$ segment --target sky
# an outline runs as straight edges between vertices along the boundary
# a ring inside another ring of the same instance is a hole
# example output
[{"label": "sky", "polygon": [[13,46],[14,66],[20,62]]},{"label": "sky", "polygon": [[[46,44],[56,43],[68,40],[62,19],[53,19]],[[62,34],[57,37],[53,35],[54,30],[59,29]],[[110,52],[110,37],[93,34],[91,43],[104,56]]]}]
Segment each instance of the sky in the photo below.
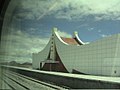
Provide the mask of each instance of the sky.
[{"label": "sky", "polygon": [[57,27],[61,36],[70,37],[72,37],[74,31],[78,32],[79,36],[83,42],[91,42],[116,34],[120,33],[120,0],[69,0],[19,0],[16,4],[11,14],[12,14],[7,31],[9,33],[6,33],[2,36],[3,48],[0,53],[1,53],[0,58],[5,60],[12,61],[14,60],[20,62],[32,62],[32,53],[36,53],[41,51],[46,45],[48,42],[51,35],[51,32],[53,27]]}]

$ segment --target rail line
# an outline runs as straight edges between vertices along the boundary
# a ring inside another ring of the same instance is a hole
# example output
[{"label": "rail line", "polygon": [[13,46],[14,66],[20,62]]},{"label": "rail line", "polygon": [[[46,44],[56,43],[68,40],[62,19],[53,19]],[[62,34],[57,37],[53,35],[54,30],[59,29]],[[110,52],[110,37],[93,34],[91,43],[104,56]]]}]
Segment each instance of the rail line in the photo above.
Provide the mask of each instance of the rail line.
[{"label": "rail line", "polygon": [[10,66],[2,66],[2,68],[7,72],[3,73],[6,78],[8,77],[11,78],[12,81],[16,80],[19,83],[26,86],[26,87],[30,87],[28,86],[32,87],[28,89],[30,89],[33,88],[37,90],[39,89],[37,88],[44,88],[44,86],[47,88],[51,88],[48,90],[53,89],[51,90],[56,89],[62,90],[65,89],[97,89],[95,88],[100,89],[120,89],[120,77],[111,77],[95,76],[90,75],[74,74],[66,73],[54,72],[44,71],[36,70],[25,68]]},{"label": "rail line", "polygon": [[62,90],[66,89],[58,86],[57,86],[47,83],[37,80],[34,79],[23,75],[17,73],[9,70],[6,70],[3,72],[4,78],[5,83],[9,85],[10,86],[12,90],[41,90],[45,89],[50,90]]}]

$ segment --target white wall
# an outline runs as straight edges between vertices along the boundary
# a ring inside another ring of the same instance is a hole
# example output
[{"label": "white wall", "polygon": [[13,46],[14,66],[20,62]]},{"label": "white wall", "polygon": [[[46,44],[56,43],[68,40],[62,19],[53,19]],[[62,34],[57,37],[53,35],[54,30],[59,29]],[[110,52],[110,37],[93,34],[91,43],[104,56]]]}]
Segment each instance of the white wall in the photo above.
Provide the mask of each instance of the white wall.
[{"label": "white wall", "polygon": [[[111,36],[112,37],[107,37],[94,42],[92,42],[89,44],[82,45],[80,46],[72,45],[68,45],[60,41],[60,40],[56,33],[54,33],[55,35],[55,42],[58,54],[59,54],[60,58],[68,71],[71,72],[72,72],[72,68],[73,69],[77,70],[83,73],[89,74],[100,75],[108,75],[119,76],[120,74],[120,69],[118,64],[116,63],[120,63],[120,60],[115,60],[115,58],[120,58],[120,34]],[[46,60],[47,57],[50,49],[51,41],[51,39],[48,44],[43,51],[42,51],[37,54],[33,55],[33,68],[39,68],[40,64],[40,62]],[[115,74],[114,72],[116,69],[117,73]],[[115,66],[116,64],[117,66],[117,67]],[[114,66],[113,64],[114,62]]]},{"label": "white wall", "polygon": [[[112,61],[114,60],[115,56],[117,43],[118,35],[113,35],[115,36],[105,38],[92,43],[80,46],[70,45],[69,46],[62,43],[61,43],[57,37],[55,38],[57,47],[57,50],[59,54],[62,61],[66,67],[71,73],[72,69],[75,69],[81,72],[89,74],[102,75],[111,75],[112,70],[113,66],[113,62]],[[108,66],[106,65],[111,64]],[[120,61],[119,62],[120,64]]]},{"label": "white wall", "polygon": [[51,37],[50,40],[46,46],[41,52],[35,53],[32,55],[32,60],[33,58],[32,63],[32,67],[35,69],[40,68],[40,62],[46,60],[49,54],[50,47],[51,43]]}]

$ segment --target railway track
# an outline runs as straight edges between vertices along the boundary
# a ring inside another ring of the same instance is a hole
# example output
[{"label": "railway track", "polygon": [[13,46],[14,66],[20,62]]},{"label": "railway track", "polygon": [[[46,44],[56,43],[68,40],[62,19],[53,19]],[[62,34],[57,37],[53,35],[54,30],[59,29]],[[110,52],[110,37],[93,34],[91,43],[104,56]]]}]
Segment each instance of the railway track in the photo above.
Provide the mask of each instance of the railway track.
[{"label": "railway track", "polygon": [[66,89],[55,85],[54,85],[47,83],[37,80],[34,79],[20,74],[16,73],[12,71],[6,70],[7,71],[3,72],[4,78],[3,79],[6,84],[13,90],[63,90]]},{"label": "railway track", "polygon": [[4,72],[3,73],[4,78],[4,82],[8,83],[8,86],[12,88],[13,90],[17,88],[17,90],[44,90],[48,89],[50,90],[54,90],[59,89],[57,90],[70,89],[120,89],[120,77],[113,77],[95,76],[90,75],[74,74],[65,73],[55,72],[51,72],[38,70],[34,70],[32,69],[19,67],[9,66],[4,66],[4,65],[0,67],[2,67]]}]

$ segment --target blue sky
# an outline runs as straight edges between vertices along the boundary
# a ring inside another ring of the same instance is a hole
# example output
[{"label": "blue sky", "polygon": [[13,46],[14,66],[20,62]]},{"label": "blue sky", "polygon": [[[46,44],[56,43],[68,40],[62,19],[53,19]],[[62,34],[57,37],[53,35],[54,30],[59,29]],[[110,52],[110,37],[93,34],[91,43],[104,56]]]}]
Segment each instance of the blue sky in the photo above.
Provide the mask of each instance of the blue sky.
[{"label": "blue sky", "polygon": [[[34,52],[38,52],[42,50],[45,46],[49,40],[50,34],[51,36],[51,31],[53,27],[57,27],[60,31],[60,35],[66,36],[68,37],[72,36],[73,32],[76,31],[79,33],[79,36],[83,42],[91,42],[111,35],[120,33],[120,0],[70,0],[21,0],[16,3],[16,7],[14,9],[12,13],[11,21],[9,25],[8,31],[12,33],[5,34],[3,37],[3,41],[8,41],[9,48],[6,52],[10,55],[6,54],[9,56],[7,59],[23,61],[30,61],[31,63],[31,54]],[[11,52],[13,52],[13,53],[9,53]]]},{"label": "blue sky", "polygon": [[[14,17],[15,15],[16,19],[21,19],[21,30],[33,35],[46,36],[50,36],[51,30],[54,27],[56,27],[61,31],[65,32],[72,35],[73,31],[78,31],[79,33],[79,35],[84,42],[89,42],[94,41],[102,37],[108,36],[114,34],[116,34],[120,32],[120,14],[119,16],[120,10],[120,0],[110,0],[112,1],[106,0],[103,1],[99,0],[75,0],[74,2],[71,0],[66,1],[58,0],[41,0],[31,1],[27,0],[25,1],[21,1],[21,4],[17,7],[16,8],[14,12]],[[35,29],[35,31],[34,32],[30,32],[30,29]]]}]

